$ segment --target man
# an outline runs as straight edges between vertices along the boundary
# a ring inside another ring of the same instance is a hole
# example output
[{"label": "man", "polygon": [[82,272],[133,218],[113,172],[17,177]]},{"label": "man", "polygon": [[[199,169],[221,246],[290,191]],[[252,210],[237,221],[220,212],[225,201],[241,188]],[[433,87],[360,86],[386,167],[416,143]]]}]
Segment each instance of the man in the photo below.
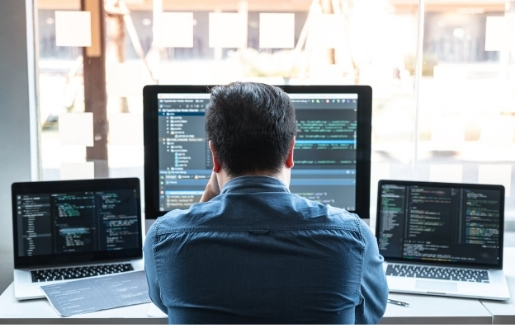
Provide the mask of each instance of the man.
[{"label": "man", "polygon": [[200,203],[192,205],[188,210],[174,210],[156,220],[148,232],[144,246],[145,263],[151,300],[169,316],[169,323],[377,323],[383,315],[386,305],[388,290],[375,238],[367,225],[357,216],[342,209],[320,204],[290,193],[289,186],[294,150],[296,127],[295,111],[288,96],[279,88],[263,84],[238,82],[213,88],[206,114],[206,129],[213,160],[213,171]]}]

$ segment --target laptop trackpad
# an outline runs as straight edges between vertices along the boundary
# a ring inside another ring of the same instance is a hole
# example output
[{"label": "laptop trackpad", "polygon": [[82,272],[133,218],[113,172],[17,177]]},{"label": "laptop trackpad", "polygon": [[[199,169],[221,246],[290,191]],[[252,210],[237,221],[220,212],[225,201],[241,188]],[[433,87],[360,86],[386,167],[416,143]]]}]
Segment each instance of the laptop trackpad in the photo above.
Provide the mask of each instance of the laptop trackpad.
[{"label": "laptop trackpad", "polygon": [[453,292],[457,291],[457,284],[455,283],[449,282],[435,281],[431,281],[417,280],[416,283],[416,288],[419,289],[426,290],[430,292]]}]

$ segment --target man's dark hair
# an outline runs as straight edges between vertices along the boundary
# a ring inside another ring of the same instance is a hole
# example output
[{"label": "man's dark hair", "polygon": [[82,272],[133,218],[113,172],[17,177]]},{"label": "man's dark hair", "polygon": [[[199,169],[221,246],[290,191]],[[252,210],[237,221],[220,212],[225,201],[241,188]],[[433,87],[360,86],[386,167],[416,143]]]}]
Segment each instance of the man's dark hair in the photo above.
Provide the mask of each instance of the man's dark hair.
[{"label": "man's dark hair", "polygon": [[222,166],[230,176],[235,177],[255,172],[264,171],[276,173],[280,171],[288,154],[291,142],[296,133],[296,120],[294,108],[287,94],[281,89],[277,87],[260,83],[250,82],[235,82],[227,85],[211,88],[211,98],[207,108],[206,117],[206,129],[208,138],[211,142]]}]

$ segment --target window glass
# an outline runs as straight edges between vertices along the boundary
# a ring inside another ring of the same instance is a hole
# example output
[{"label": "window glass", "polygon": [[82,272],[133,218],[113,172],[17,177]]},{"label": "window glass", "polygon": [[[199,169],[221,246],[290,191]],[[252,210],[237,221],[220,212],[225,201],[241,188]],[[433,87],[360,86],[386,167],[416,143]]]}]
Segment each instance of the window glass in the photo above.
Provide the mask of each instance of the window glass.
[{"label": "window glass", "polygon": [[[84,77],[91,68],[91,60],[83,58],[82,46],[56,46],[56,12],[81,10],[80,1],[38,0],[38,34],[42,169],[44,179],[58,179],[79,177],[136,176],[143,180],[142,87],[146,84],[216,84],[239,80],[253,80],[276,84],[370,84],[373,90],[372,216],[375,211],[376,184],[380,178],[493,183],[503,184],[506,188],[507,217],[515,220],[515,204],[511,198],[515,157],[514,142],[515,137],[514,82],[513,62],[515,46],[508,40],[498,39],[511,25],[512,9],[503,2],[453,1],[427,1],[420,12],[417,1],[371,0],[342,1],[278,0],[271,1],[231,0],[214,2],[198,1],[173,1],[113,0],[99,1],[105,22],[101,39],[105,40],[105,81],[94,85]],[[105,158],[94,156],[92,148],[99,141],[98,122],[87,107],[101,100],[93,96],[85,98],[85,89],[105,87],[106,99],[105,111],[107,123],[102,130],[107,137]],[[419,21],[423,29],[423,33],[418,31]]]}]

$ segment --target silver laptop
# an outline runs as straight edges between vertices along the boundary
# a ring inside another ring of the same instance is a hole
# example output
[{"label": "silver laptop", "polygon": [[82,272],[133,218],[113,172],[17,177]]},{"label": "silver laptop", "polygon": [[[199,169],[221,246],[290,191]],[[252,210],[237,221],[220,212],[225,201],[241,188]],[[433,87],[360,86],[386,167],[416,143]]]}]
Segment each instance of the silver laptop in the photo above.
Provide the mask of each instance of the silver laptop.
[{"label": "silver laptop", "polygon": [[386,260],[384,265],[390,292],[410,293],[501,300],[509,299],[510,295],[506,279],[502,271],[503,261],[504,202],[505,196],[504,186],[497,185],[445,183],[414,181],[380,180],[378,184],[376,235],[380,252]]},{"label": "silver laptop", "polygon": [[138,178],[113,178],[61,181],[21,182],[12,184],[13,239],[14,243],[14,285],[15,297],[19,300],[41,298],[45,296],[40,286],[61,281],[68,281],[91,276],[100,276],[122,272],[143,270],[142,251],[143,232],[140,199],[140,184]]}]

